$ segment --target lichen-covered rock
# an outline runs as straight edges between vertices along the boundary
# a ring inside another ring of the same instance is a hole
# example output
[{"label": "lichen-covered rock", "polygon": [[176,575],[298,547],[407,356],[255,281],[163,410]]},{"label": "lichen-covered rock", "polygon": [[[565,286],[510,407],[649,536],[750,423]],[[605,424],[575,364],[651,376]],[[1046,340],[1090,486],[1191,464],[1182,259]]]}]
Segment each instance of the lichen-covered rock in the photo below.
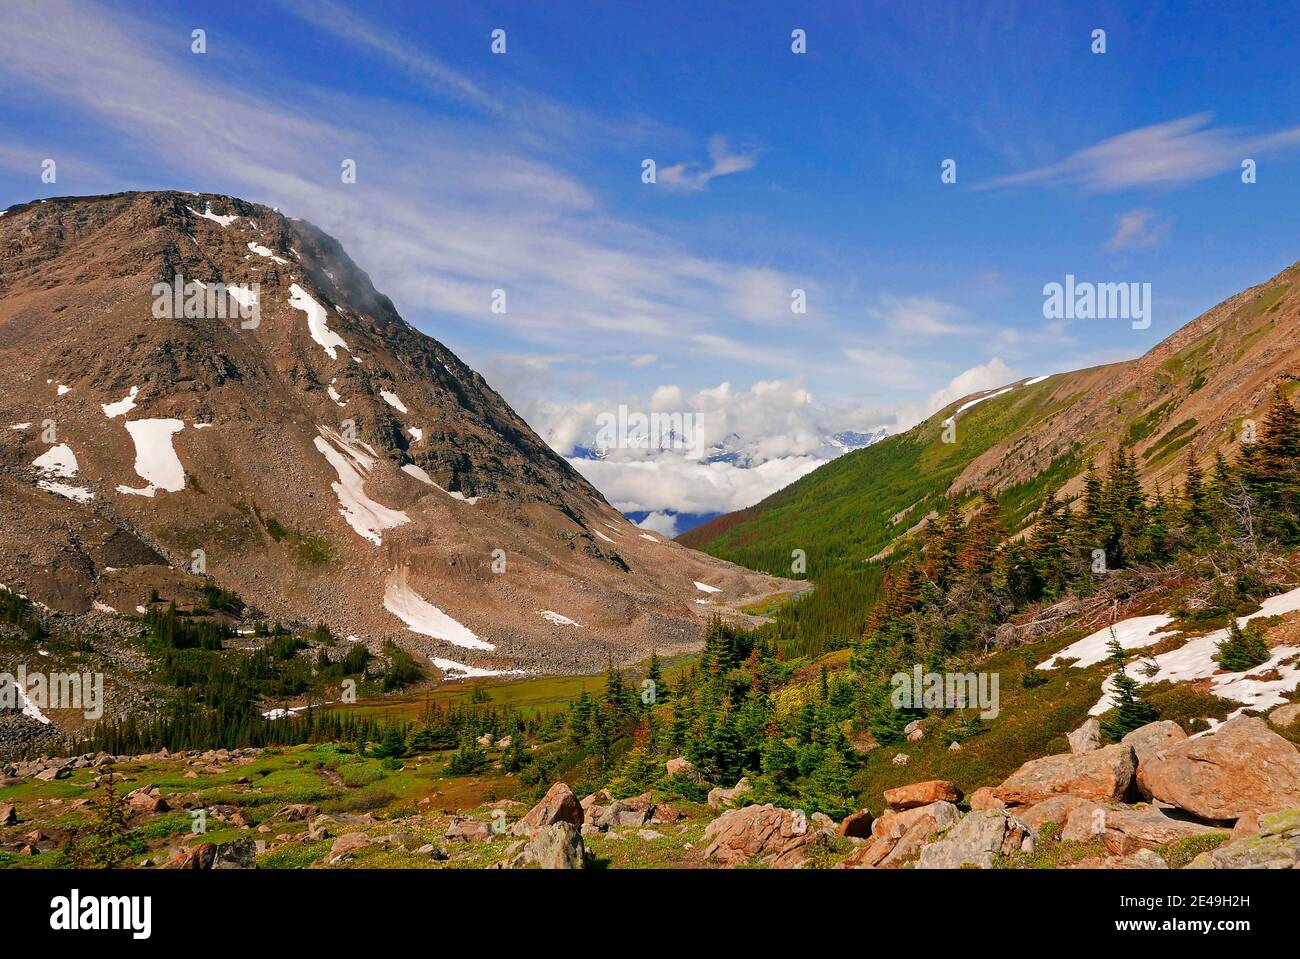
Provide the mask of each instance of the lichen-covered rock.
[{"label": "lichen-covered rock", "polygon": [[1112,802],[1124,799],[1136,771],[1136,759],[1132,747],[1122,744],[1115,744],[1100,749],[1080,754],[1061,754],[1048,756],[1026,762],[994,791],[993,795],[1010,806],[1030,805],[1058,795],[1069,795],[1098,802]]},{"label": "lichen-covered rock", "polygon": [[917,869],[992,868],[995,855],[1016,852],[1031,852],[1034,847],[1033,833],[1029,826],[1002,810],[985,810],[970,812],[940,840],[924,847],[916,864]]},{"label": "lichen-covered rock", "polygon": [[774,868],[799,868],[803,866],[811,849],[826,842],[825,832],[811,827],[806,817],[797,811],[766,804],[759,806],[750,806],[725,812],[706,827],[704,838],[709,844],[702,854],[704,859],[717,861],[729,866],[735,866],[755,858]]},{"label": "lichen-covered rock", "polygon": [[884,799],[892,809],[902,810],[924,806],[940,801],[956,803],[960,802],[962,797],[961,791],[949,780],[930,780],[906,785],[884,791]]},{"label": "lichen-covered rock", "polygon": [[931,805],[898,812],[888,811],[873,822],[871,840],[835,867],[844,869],[871,868],[898,868],[920,852],[927,842],[956,823],[962,816],[957,806],[949,802],[937,802]]},{"label": "lichen-covered rock", "polygon": [[1181,808],[1199,819],[1218,821],[1234,820],[1249,812],[1267,812],[1300,807],[1300,751],[1258,718],[1242,717],[1225,722],[1212,733],[1178,742],[1152,753],[1139,769],[1140,789],[1157,800]]},{"label": "lichen-covered rock", "polygon": [[510,828],[513,835],[531,837],[544,828],[558,822],[567,822],[579,829],[583,822],[584,812],[579,800],[568,785],[561,782],[553,784],[543,798],[520,820]]},{"label": "lichen-covered rock", "polygon": [[752,786],[746,777],[742,777],[734,786],[729,789],[717,787],[709,791],[707,798],[707,805],[713,809],[721,809],[734,806],[736,800],[739,796],[752,790]]}]

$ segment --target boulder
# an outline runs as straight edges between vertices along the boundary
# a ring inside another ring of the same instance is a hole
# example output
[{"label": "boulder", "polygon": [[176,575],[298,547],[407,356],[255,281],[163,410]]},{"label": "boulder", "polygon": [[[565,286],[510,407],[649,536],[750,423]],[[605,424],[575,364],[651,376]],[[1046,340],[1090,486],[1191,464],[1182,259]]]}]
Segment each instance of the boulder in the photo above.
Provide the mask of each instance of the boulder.
[{"label": "boulder", "polygon": [[686,818],[685,814],[674,804],[666,803],[656,803],[653,811],[653,815],[650,821],[657,824],[674,823],[681,819]]},{"label": "boulder", "polygon": [[899,812],[887,811],[872,823],[871,840],[834,868],[852,869],[857,868],[898,868],[918,853],[931,838],[954,825],[962,817],[957,806],[949,802],[938,802],[931,805]]},{"label": "boulder", "polygon": [[739,796],[753,790],[751,785],[746,777],[742,777],[734,786],[729,789],[717,787],[709,791],[707,798],[708,806],[713,809],[720,809],[732,807]]},{"label": "boulder", "polygon": [[450,841],[477,842],[491,841],[493,834],[491,825],[482,821],[457,817],[452,819],[445,834],[445,838]]},{"label": "boulder", "polygon": [[1129,733],[1121,739],[1121,743],[1133,747],[1139,766],[1153,754],[1188,738],[1179,724],[1171,720],[1164,720],[1147,724]]},{"label": "boulder", "polygon": [[1167,844],[1196,836],[1220,834],[1227,835],[1227,830],[1212,827],[1170,814],[1161,808],[1143,805],[1134,807],[1122,806],[1099,806],[1088,814],[1090,834],[1100,837],[1107,849],[1116,856],[1123,857],[1132,855],[1141,849],[1154,849]]},{"label": "boulder", "polygon": [[1253,717],[1240,717],[1220,725],[1213,733],[1179,742],[1154,752],[1139,770],[1140,789],[1161,802],[1181,808],[1197,818],[1214,821],[1234,820],[1249,812],[1269,812],[1300,807],[1300,752],[1287,740],[1270,730],[1264,721]]},{"label": "boulder", "polygon": [[910,755],[900,752],[893,756],[891,762],[896,765],[901,766],[906,766],[910,761]]},{"label": "boulder", "polygon": [[277,816],[293,821],[309,821],[318,815],[319,811],[316,806],[304,803],[292,803],[284,806],[277,812]]},{"label": "boulder", "polygon": [[0,826],[13,826],[20,822],[15,805],[11,803],[0,803]]},{"label": "boulder", "polygon": [[821,830],[810,829],[806,817],[791,810],[766,804],[730,810],[715,819],[705,828],[704,839],[708,844],[702,854],[704,859],[719,862],[729,868],[756,858],[772,868],[799,868],[803,866],[810,851],[825,840],[825,835]]},{"label": "boulder", "polygon": [[1005,803],[993,795],[994,787],[984,786],[975,790],[969,797],[969,805],[971,810],[979,810],[1005,808]]},{"label": "boulder", "polygon": [[53,781],[57,779],[61,779],[68,778],[71,774],[70,769],[59,767],[50,767],[36,773],[34,778],[44,781]]},{"label": "boulder", "polygon": [[1101,868],[1108,869],[1166,869],[1170,868],[1165,860],[1158,854],[1152,850],[1143,848],[1127,856],[1109,858],[1103,863]]},{"label": "boulder", "polygon": [[133,808],[141,811],[153,813],[161,813],[169,811],[170,807],[162,797],[158,788],[135,790],[126,797],[127,804]]},{"label": "boulder", "polygon": [[1132,747],[1137,758],[1138,772],[1135,780],[1139,794],[1146,800],[1151,800],[1151,795],[1143,788],[1142,767],[1152,756],[1166,748],[1187,739],[1187,735],[1179,724],[1169,719],[1148,724],[1127,734],[1120,742]]},{"label": "boulder", "polygon": [[543,798],[520,820],[511,827],[512,835],[533,837],[541,829],[559,822],[571,823],[575,828],[581,826],[583,821],[583,810],[577,798],[570,787],[566,783],[558,782],[553,784]]},{"label": "boulder", "polygon": [[1292,809],[1258,816],[1259,835],[1227,843],[1200,855],[1189,864],[1188,868],[1232,869],[1263,868],[1300,868],[1300,809]]},{"label": "boulder", "polygon": [[840,836],[866,838],[871,835],[871,827],[873,818],[869,811],[864,809],[850,814],[841,821],[837,830]]},{"label": "boulder", "polygon": [[197,846],[181,850],[173,855],[161,868],[170,869],[210,869],[215,861],[217,846],[212,843],[202,843]]},{"label": "boulder", "polygon": [[892,809],[902,810],[924,806],[941,801],[955,803],[961,802],[962,794],[950,780],[930,780],[911,784],[884,791],[884,799]]},{"label": "boulder", "polygon": [[257,845],[251,838],[241,838],[223,844],[202,843],[194,847],[181,849],[159,868],[167,869],[249,869],[256,868]]},{"label": "boulder", "polygon": [[1098,806],[1094,802],[1074,796],[1063,795],[1053,797],[1031,806],[1018,809],[1016,814],[1018,818],[1037,831],[1047,824],[1065,824],[1071,813],[1078,809],[1085,809],[1089,812]]},{"label": "boulder", "polygon": [[225,843],[217,844],[212,869],[251,869],[256,868],[256,842],[247,836]]},{"label": "boulder", "polygon": [[370,836],[361,832],[349,832],[338,837],[334,842],[326,859],[327,863],[334,864],[344,857],[372,844]]},{"label": "boulder", "polygon": [[683,757],[677,757],[667,761],[665,765],[666,771],[669,776],[680,776],[695,781],[699,781],[701,777],[697,769],[693,763]]},{"label": "boulder", "polygon": [[1085,801],[1071,807],[1060,834],[1061,841],[1087,842],[1100,837],[1105,831],[1105,806]]},{"label": "boulder", "polygon": [[1080,754],[1090,752],[1100,748],[1102,744],[1102,739],[1100,722],[1096,717],[1091,717],[1067,736],[1072,754]]},{"label": "boulder", "polygon": [[593,815],[590,820],[601,830],[626,826],[639,827],[648,824],[654,817],[656,809],[650,793],[648,792],[639,796],[615,801],[597,812],[595,806],[591,811]]},{"label": "boulder", "polygon": [[943,839],[925,846],[916,864],[916,869],[950,869],[976,867],[986,869],[992,868],[995,855],[1020,851],[1032,852],[1034,845],[1033,833],[1029,826],[1002,810],[983,810],[969,813],[949,831]]},{"label": "boulder", "polygon": [[534,865],[542,869],[583,869],[586,864],[585,848],[579,828],[570,822],[559,820],[539,828],[512,862],[512,866]]},{"label": "boulder", "polygon": [[1119,801],[1125,796],[1133,780],[1136,768],[1136,759],[1132,747],[1121,743],[1080,754],[1061,754],[1048,756],[1026,762],[994,791],[993,795],[1010,806],[1031,805],[1057,795],[1070,795],[1099,802]]},{"label": "boulder", "polygon": [[1268,721],[1273,725],[1279,728],[1287,728],[1295,724],[1300,718],[1300,703],[1290,703],[1276,708],[1268,714]]}]

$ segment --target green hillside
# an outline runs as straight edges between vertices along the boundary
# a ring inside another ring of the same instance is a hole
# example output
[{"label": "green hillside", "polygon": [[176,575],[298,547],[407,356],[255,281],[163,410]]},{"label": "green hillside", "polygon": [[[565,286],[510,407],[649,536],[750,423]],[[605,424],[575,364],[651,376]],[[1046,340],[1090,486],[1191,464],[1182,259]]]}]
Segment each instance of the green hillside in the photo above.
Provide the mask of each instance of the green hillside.
[{"label": "green hillside", "polygon": [[[832,461],[745,511],[720,518],[678,537],[682,543],[735,563],[774,574],[790,576],[793,550],[803,550],[807,558],[806,576],[815,581],[875,556],[941,504],[952,482],[974,459],[998,443],[1072,404],[1076,393],[1061,390],[1061,375],[980,403],[958,416],[955,443],[943,442],[944,422],[954,412],[955,404],[908,431]],[[1083,459],[1079,452],[1063,458],[1029,484],[1009,488],[999,493],[1009,525],[1015,527],[1037,507],[1047,486],[1077,472]]]}]

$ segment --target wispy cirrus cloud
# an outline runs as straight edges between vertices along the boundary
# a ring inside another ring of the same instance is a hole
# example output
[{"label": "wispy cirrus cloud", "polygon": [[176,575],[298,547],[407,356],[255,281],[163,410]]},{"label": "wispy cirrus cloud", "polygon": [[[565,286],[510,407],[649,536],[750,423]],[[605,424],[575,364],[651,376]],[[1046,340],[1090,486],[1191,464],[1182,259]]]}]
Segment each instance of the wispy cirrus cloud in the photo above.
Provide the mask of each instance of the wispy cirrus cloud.
[{"label": "wispy cirrus cloud", "polygon": [[467,77],[397,36],[377,28],[369,21],[331,0],[279,0],[280,5],[295,16],[353,45],[368,49],[373,53],[395,63],[433,93],[494,114],[503,114],[506,108],[501,100],[491,95]]},{"label": "wispy cirrus cloud", "polygon": [[[171,182],[153,183],[233,193],[278,206],[333,233],[402,309],[432,311],[445,323],[441,332],[494,326],[544,350],[570,351],[575,333],[585,334],[593,354],[644,356],[687,343],[706,353],[763,362],[775,356],[790,364],[789,350],[762,350],[744,342],[740,330],[788,310],[793,282],[778,271],[700,255],[660,232],[606,214],[581,178],[526,148],[531,138],[502,136],[503,122],[486,102],[487,119],[475,120],[297,84],[292,78],[230,70],[218,76],[195,69],[196,58],[159,39],[163,26],[79,0],[52,0],[47,5],[7,5],[0,13],[0,84],[13,95],[37,96],[77,113],[85,127],[113,134],[118,152],[101,163],[111,175],[114,163],[134,169],[164,143]],[[438,70],[434,62],[333,6],[317,13],[290,3],[313,23],[373,50],[457,97],[477,101],[492,94]],[[753,162],[714,138],[707,179],[749,168]],[[344,156],[358,161],[357,184],[340,184],[337,164]],[[508,291],[508,312],[491,312],[492,290]],[[73,144],[51,145],[56,157],[76,153]]]},{"label": "wispy cirrus cloud", "polygon": [[915,297],[901,298],[886,296],[881,298],[879,306],[866,309],[868,315],[883,322],[891,333],[903,336],[917,336],[926,337],[961,334],[972,332],[970,327],[955,321],[966,313],[962,308],[930,297]]},{"label": "wispy cirrus cloud", "polygon": [[985,182],[979,188],[988,189],[1039,183],[1077,184],[1096,192],[1112,192],[1137,187],[1175,187],[1239,169],[1243,160],[1290,150],[1300,150],[1300,126],[1262,134],[1249,134],[1231,128],[1211,126],[1212,114],[1203,113],[1128,131],[1072,153],[1059,162]]},{"label": "wispy cirrus cloud", "polygon": [[708,166],[693,161],[678,163],[658,170],[656,182],[672,190],[695,192],[704,191],[713,179],[753,169],[757,161],[755,153],[734,150],[723,136],[715,135],[709,139],[707,146],[710,162]]},{"label": "wispy cirrus cloud", "polygon": [[1154,246],[1167,235],[1171,227],[1171,221],[1148,209],[1137,209],[1117,215],[1114,232],[1104,245],[1107,250],[1116,251],[1147,248]]}]

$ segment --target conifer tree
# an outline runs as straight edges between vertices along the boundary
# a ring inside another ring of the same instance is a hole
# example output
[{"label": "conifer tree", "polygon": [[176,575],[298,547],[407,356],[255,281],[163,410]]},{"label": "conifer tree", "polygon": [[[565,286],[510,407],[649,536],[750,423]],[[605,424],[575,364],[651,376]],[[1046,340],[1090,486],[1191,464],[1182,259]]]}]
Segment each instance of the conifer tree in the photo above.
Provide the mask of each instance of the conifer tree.
[{"label": "conifer tree", "polygon": [[1272,656],[1271,649],[1263,635],[1260,626],[1253,621],[1249,622],[1246,629],[1242,631],[1235,617],[1229,623],[1229,635],[1217,645],[1218,652],[1216,659],[1223,668],[1231,672],[1245,672],[1267,661]]},{"label": "conifer tree", "polygon": [[1112,741],[1117,741],[1130,732],[1157,719],[1154,708],[1143,699],[1141,684],[1126,672],[1127,653],[1119,642],[1112,629],[1109,643],[1110,661],[1114,671],[1110,677],[1114,691],[1111,697],[1116,709],[1102,722],[1102,731]]}]

